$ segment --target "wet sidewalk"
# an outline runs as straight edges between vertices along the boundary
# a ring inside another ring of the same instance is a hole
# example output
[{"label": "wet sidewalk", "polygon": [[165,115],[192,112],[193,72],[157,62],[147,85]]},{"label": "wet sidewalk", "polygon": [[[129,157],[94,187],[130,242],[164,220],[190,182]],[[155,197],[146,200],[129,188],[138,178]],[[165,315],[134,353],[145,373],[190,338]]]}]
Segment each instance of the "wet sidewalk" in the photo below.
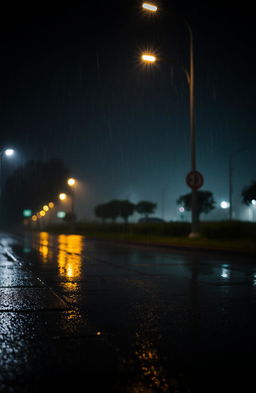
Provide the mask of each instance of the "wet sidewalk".
[{"label": "wet sidewalk", "polygon": [[68,391],[75,388],[93,389],[111,385],[113,391],[122,391],[121,387],[116,387],[115,376],[117,360],[115,352],[101,335],[93,327],[88,324],[86,313],[81,312],[75,307],[71,307],[48,286],[30,269],[7,249],[1,244],[0,249],[0,364],[0,393],[24,393],[50,391]]}]

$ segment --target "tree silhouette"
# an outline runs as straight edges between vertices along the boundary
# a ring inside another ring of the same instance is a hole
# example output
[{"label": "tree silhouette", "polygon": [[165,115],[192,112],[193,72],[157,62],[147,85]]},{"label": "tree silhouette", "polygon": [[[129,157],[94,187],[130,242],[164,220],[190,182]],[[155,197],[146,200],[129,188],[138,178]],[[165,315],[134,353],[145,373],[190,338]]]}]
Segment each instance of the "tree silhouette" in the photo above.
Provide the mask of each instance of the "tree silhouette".
[{"label": "tree silhouette", "polygon": [[251,204],[252,200],[256,200],[256,181],[253,181],[250,186],[248,186],[243,189],[241,193],[242,201],[244,204],[249,205]]},{"label": "tree silhouette", "polygon": [[155,210],[157,205],[154,203],[147,201],[140,201],[136,206],[136,211],[140,214],[146,215],[145,216],[145,218],[148,218],[148,215],[154,213]]},{"label": "tree silhouette", "polygon": [[[199,221],[200,216],[202,213],[206,214],[213,210],[215,207],[215,200],[214,200],[212,192],[208,191],[197,191],[197,217]],[[185,209],[186,210],[191,211],[191,203],[192,195],[193,194],[190,193],[183,195],[178,198],[177,203],[178,205],[182,205]]]},{"label": "tree silhouette", "polygon": [[95,206],[94,211],[95,216],[101,219],[102,219],[103,223],[108,217],[108,212],[106,208],[106,205],[102,204],[98,204],[100,205]]},{"label": "tree silhouette", "polygon": [[135,205],[129,201],[127,200],[120,200],[119,203],[119,216],[123,218],[125,223],[129,222],[128,221],[129,216],[130,216],[134,213],[135,209]]},{"label": "tree silhouette", "polygon": [[122,217],[127,224],[128,218],[129,216],[133,214],[135,209],[135,205],[127,200],[113,200],[105,204],[101,204],[96,206],[94,210],[95,215],[100,218],[104,221],[106,219],[112,219],[113,223],[115,221],[117,217]]}]

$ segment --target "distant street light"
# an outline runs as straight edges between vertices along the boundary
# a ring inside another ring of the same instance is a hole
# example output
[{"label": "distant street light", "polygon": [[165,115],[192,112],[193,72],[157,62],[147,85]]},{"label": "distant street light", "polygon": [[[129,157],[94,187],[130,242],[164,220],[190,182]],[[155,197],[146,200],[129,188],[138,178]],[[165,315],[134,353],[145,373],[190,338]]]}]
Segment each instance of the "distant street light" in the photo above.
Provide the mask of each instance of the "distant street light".
[{"label": "distant street light", "polygon": [[73,186],[75,185],[76,181],[74,178],[69,178],[67,182],[68,185],[72,187]]},{"label": "distant street light", "polygon": [[0,188],[1,190],[2,184],[3,168],[3,157],[5,156],[9,158],[9,157],[13,156],[14,152],[15,152],[14,149],[9,148],[7,149],[0,150],[0,175],[1,181]]},{"label": "distant street light", "polygon": [[4,152],[6,156],[12,156],[14,154],[14,150],[12,149],[6,149]]},{"label": "distant street light", "polygon": [[156,62],[157,59],[155,55],[148,53],[144,53],[143,55],[142,53],[141,59],[145,62],[149,63],[153,63]]},{"label": "distant street light", "polygon": [[63,201],[66,200],[67,196],[65,193],[60,193],[59,195],[59,199]]},{"label": "distant street light", "polygon": [[224,209],[228,209],[230,207],[230,203],[226,201],[222,201],[220,205],[221,208]]},{"label": "distant street light", "polygon": [[153,4],[149,3],[143,3],[142,7],[146,10],[152,12],[156,12],[157,10],[157,6]]},{"label": "distant street light", "polygon": [[67,181],[67,183],[70,187],[71,197],[71,227],[72,229],[75,219],[74,202],[74,193],[76,182],[77,181],[73,178],[69,178]]},{"label": "distant street light", "polygon": [[[183,69],[185,72],[189,88],[189,106],[190,128],[191,159],[191,172],[196,173],[196,150],[195,127],[195,90],[194,73],[195,75],[194,66],[194,41],[193,32],[191,27],[189,23],[183,18],[181,18],[181,22],[184,24],[189,35],[189,53],[190,59],[189,61],[190,65],[188,71]],[[191,230],[190,237],[197,237],[198,235],[199,226],[197,210],[197,189],[192,187],[191,210],[192,219],[191,226]],[[157,12],[157,6],[151,3],[143,3],[142,6],[144,10]],[[151,63],[156,61],[156,57],[151,54],[142,54],[142,60],[146,61]]]}]

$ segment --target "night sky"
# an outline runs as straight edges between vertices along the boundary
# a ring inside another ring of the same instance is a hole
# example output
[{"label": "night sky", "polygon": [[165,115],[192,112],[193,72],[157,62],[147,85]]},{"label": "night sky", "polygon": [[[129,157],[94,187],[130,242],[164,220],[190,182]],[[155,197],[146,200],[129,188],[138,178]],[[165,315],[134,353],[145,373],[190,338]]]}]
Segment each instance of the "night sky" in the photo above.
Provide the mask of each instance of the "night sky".
[{"label": "night sky", "polygon": [[[100,1],[56,4],[38,1],[32,5],[1,3],[0,10],[1,69],[0,120],[0,143],[1,147],[14,146],[17,151],[17,159],[5,163],[4,168],[7,174],[17,165],[31,158],[40,159],[62,158],[73,176],[79,179],[76,208],[80,218],[92,218],[94,205],[114,199],[129,199],[133,202],[148,200],[158,203],[157,216],[169,219],[179,219],[176,202],[179,196],[190,191],[185,182],[185,176],[190,170],[189,122],[188,107],[188,87],[182,67],[188,67],[189,56],[188,35],[183,24],[174,17],[174,12],[188,19],[193,29],[195,42],[196,90],[196,119],[197,169],[203,173],[205,180],[203,189],[212,191],[218,204],[223,200],[228,200],[228,161],[230,154],[241,148],[247,148],[234,158],[234,182],[235,218],[249,218],[248,207],[243,216],[239,201],[241,189],[256,178],[255,151],[256,142],[255,109],[256,74],[254,13],[248,3],[230,6],[214,1],[207,2],[161,1],[159,14],[153,18],[143,14],[139,1],[110,0]],[[153,48],[161,59],[154,67],[143,67],[139,59],[142,50]],[[227,218],[227,212],[217,209],[208,218]]]}]

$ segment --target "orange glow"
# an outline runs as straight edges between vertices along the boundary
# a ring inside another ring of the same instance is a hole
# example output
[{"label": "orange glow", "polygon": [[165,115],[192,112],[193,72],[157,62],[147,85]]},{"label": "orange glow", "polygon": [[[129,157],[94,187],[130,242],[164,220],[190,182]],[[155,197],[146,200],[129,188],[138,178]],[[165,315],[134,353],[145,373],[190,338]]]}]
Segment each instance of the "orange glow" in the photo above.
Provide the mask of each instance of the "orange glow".
[{"label": "orange glow", "polygon": [[156,58],[153,54],[148,53],[144,53],[141,57],[142,61],[149,63],[153,63],[156,62],[157,59]]},{"label": "orange glow", "polygon": [[49,239],[49,234],[46,232],[40,232],[39,237],[40,244],[39,249],[40,254],[41,252],[43,262],[47,262],[48,258],[49,250],[49,242],[48,237]]},{"label": "orange glow", "polygon": [[32,216],[32,221],[35,221],[33,222],[37,221],[37,216],[35,215]]},{"label": "orange glow", "polygon": [[[59,235],[58,238],[59,247],[58,260],[59,272],[61,276],[67,279],[72,279],[81,277],[82,252],[83,248],[83,237],[79,235]],[[70,283],[66,283],[67,286]]]},{"label": "orange glow", "polygon": [[40,214],[41,217],[45,216],[45,214],[46,214],[44,210],[41,210],[39,214]]},{"label": "orange glow", "polygon": [[49,202],[49,205],[48,203],[49,208],[53,208],[54,207],[54,203],[53,202]]},{"label": "orange glow", "polygon": [[49,209],[50,208],[46,205],[45,206],[44,204],[43,209],[46,213]]},{"label": "orange glow", "polygon": [[67,196],[65,193],[60,193],[59,196],[60,201],[61,200],[65,200]]},{"label": "orange glow", "polygon": [[146,10],[152,12],[156,12],[157,10],[157,6],[153,4],[147,3],[143,3],[142,7]]},{"label": "orange glow", "polygon": [[71,185],[71,187],[75,185],[76,181],[74,178],[69,178],[67,182],[70,187]]}]

